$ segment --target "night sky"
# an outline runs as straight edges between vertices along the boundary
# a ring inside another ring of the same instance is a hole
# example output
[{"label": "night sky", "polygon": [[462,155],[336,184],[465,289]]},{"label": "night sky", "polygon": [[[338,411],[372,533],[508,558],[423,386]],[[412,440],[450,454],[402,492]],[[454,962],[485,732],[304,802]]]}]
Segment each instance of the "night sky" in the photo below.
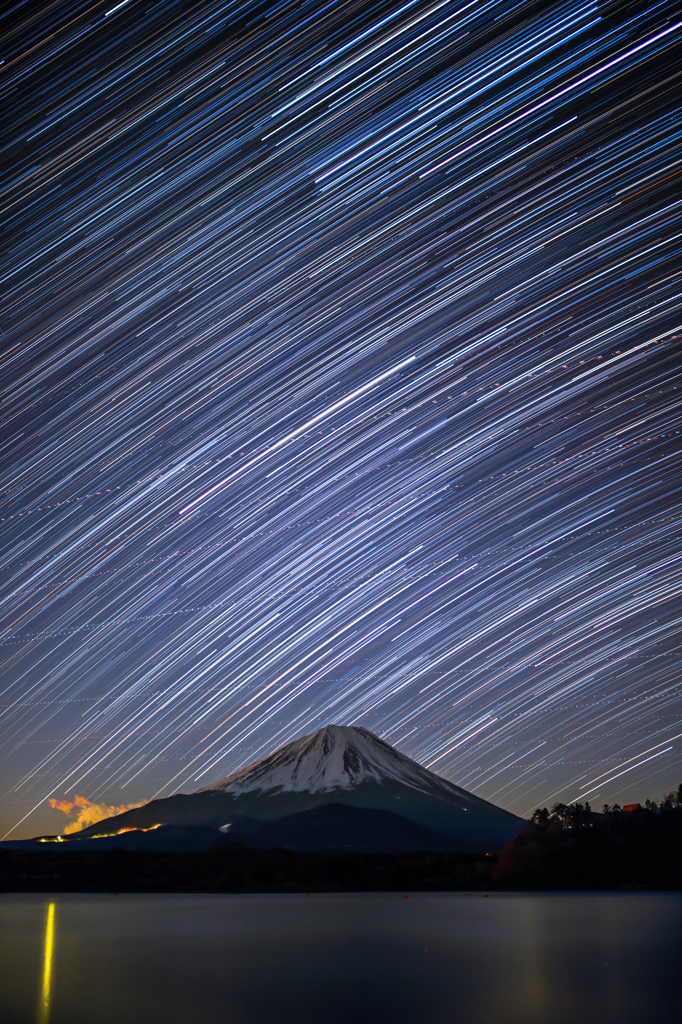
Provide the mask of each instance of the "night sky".
[{"label": "night sky", "polygon": [[680,312],[682,15],[669,3],[358,2],[347,0],[264,3],[23,1],[1,19],[3,158],[1,486],[2,832],[16,838],[61,830],[66,820],[47,798],[126,804],[198,788],[329,722],[365,726],[437,773],[521,815],[556,801],[622,802],[658,798],[682,780],[680,681]]}]

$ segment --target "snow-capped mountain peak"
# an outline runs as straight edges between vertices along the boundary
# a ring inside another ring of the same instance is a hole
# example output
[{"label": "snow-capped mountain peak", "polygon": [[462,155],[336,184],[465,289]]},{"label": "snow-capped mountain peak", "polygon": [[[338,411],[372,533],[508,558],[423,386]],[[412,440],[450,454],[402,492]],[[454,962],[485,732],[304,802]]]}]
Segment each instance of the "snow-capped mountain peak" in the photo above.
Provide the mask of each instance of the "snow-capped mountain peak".
[{"label": "snow-capped mountain peak", "polygon": [[365,729],[356,727],[330,725],[292,742],[259,761],[197,792],[219,791],[228,792],[236,796],[249,792],[264,791],[321,793],[337,790],[349,790],[369,781],[381,783],[391,779],[423,792],[431,791],[435,782],[453,790],[457,788],[425,769]]},{"label": "snow-capped mountain peak", "polygon": [[364,728],[330,725],[286,745],[253,764],[191,794],[176,794],[124,812],[84,831],[80,838],[101,833],[104,824],[113,833],[125,828],[148,829],[161,824],[181,828],[208,828],[222,831],[246,846],[267,844],[308,848],[311,842],[345,848],[353,836],[364,835],[363,843],[383,843],[391,832],[398,848],[440,848],[440,844],[466,851],[497,850],[516,832],[522,820],[431,772]]}]

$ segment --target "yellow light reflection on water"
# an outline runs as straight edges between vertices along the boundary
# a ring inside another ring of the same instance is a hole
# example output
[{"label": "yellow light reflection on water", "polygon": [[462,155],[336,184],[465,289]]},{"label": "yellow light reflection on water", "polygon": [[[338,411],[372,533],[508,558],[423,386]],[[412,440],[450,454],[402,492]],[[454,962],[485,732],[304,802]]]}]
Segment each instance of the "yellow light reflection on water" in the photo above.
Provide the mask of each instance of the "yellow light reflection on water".
[{"label": "yellow light reflection on water", "polygon": [[38,1024],[47,1024],[49,1019],[51,991],[53,954],[55,926],[55,903],[51,902],[48,907],[45,931],[43,969],[41,994],[38,1015]]}]

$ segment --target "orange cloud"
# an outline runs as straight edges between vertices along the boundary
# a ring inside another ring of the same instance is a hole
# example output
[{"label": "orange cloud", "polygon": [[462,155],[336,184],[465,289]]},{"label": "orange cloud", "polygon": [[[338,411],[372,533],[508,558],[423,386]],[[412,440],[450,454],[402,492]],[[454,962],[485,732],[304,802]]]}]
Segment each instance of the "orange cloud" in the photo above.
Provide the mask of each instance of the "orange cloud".
[{"label": "orange cloud", "polygon": [[83,797],[75,795],[73,802],[59,800],[52,798],[48,799],[48,804],[54,809],[60,810],[74,819],[64,830],[64,834],[71,834],[79,831],[102,820],[143,805],[145,801],[127,805],[123,804],[115,806],[94,803]]}]

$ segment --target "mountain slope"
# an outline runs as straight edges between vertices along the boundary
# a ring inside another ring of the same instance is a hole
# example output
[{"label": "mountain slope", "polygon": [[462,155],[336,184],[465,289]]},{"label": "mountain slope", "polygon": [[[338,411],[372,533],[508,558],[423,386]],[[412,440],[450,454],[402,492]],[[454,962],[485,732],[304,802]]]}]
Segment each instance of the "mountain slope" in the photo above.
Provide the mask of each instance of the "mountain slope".
[{"label": "mountain slope", "polygon": [[124,827],[144,828],[154,824],[223,828],[228,825],[237,834],[249,827],[249,821],[274,822],[333,803],[361,809],[389,812],[436,834],[462,851],[491,852],[501,847],[520,827],[522,820],[429,771],[365,729],[331,725],[288,744],[254,764],[192,794],[158,800],[116,816],[76,834],[81,838]]},{"label": "mountain slope", "polygon": [[454,848],[452,842],[432,831],[397,814],[382,810],[354,808],[340,802],[320,806],[271,822],[251,822],[227,829],[224,834],[227,840],[239,842],[248,847],[264,849],[276,847],[301,850],[368,852],[414,852],[424,850],[446,850]]},{"label": "mountain slope", "polygon": [[[425,792],[433,782],[451,785],[428,771],[365,729],[330,725],[290,743],[252,765],[238,771],[220,781],[203,788],[197,792],[231,792],[234,796],[257,791],[264,792],[277,789],[282,792],[328,792],[338,789],[349,790],[369,781],[383,783],[389,778]],[[457,791],[466,796],[464,790]]]}]

